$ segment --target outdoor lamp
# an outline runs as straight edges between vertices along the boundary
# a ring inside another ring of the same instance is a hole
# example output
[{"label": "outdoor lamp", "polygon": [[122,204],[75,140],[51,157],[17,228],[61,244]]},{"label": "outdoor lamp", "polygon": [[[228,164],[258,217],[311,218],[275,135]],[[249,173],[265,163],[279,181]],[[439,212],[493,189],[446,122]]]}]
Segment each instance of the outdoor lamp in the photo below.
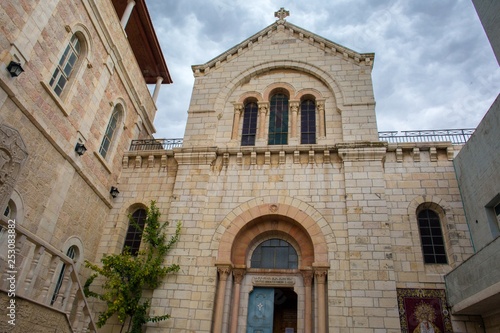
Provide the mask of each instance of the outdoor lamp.
[{"label": "outdoor lamp", "polygon": [[110,193],[113,198],[117,198],[116,197],[119,193],[118,189],[116,187],[112,186],[110,190]]},{"label": "outdoor lamp", "polygon": [[8,64],[7,69],[12,77],[16,77],[20,75],[24,70],[21,66],[21,64],[13,61],[10,61],[9,66]]},{"label": "outdoor lamp", "polygon": [[88,149],[84,146],[85,145],[81,143],[77,143],[75,147],[75,152],[80,156],[82,156],[87,150]]}]

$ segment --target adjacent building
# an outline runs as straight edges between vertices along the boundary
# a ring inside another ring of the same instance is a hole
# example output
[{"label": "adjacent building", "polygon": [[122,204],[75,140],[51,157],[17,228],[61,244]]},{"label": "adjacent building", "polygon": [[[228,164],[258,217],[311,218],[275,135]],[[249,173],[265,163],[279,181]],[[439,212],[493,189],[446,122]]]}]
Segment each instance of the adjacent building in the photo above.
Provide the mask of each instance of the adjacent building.
[{"label": "adjacent building", "polygon": [[[96,331],[88,301],[83,297],[82,284],[88,276],[82,265],[84,260],[97,261],[102,229],[115,205],[110,189],[117,186],[121,172],[123,152],[129,148],[131,140],[151,138],[155,131],[153,123],[157,108],[146,84],[157,84],[157,93],[161,83],[172,83],[144,1],[44,0],[40,1],[2,1],[0,6],[0,166],[1,252],[1,289],[6,292],[15,286],[15,298],[0,292],[1,308],[0,332],[83,332],[86,328]],[[7,303],[13,299],[17,302],[16,327],[7,322]],[[15,228],[17,235],[13,244],[8,230]],[[15,263],[7,250],[15,246]],[[15,281],[6,279],[15,274]]]}]

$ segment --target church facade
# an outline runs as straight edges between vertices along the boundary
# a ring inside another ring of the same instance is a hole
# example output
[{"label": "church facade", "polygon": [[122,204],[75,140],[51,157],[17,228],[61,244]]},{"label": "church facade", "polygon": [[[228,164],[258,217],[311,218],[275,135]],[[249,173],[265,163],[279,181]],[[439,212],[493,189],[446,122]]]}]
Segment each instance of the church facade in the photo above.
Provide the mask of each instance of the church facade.
[{"label": "church facade", "polygon": [[[2,212],[0,233],[2,280],[0,286],[0,306],[2,313],[14,298],[17,305],[17,327],[1,319],[0,330],[10,332],[119,332],[122,326],[112,320],[99,330],[94,321],[103,305],[85,298],[82,287],[91,272],[82,265],[84,259],[96,263],[106,254],[122,252],[125,246],[140,249],[142,231],[129,224],[129,214],[140,221],[151,201],[156,201],[164,220],[182,223],[182,236],[165,261],[180,264],[180,271],[165,278],[161,286],[152,292],[151,315],[171,314],[167,321],[146,324],[146,333],[209,332],[427,333],[484,333],[481,316],[452,314],[445,290],[445,276],[472,255],[473,250],[452,160],[462,147],[449,141],[389,142],[378,136],[371,73],[374,63],[374,53],[360,53],[287,22],[288,12],[282,9],[275,13],[277,21],[205,64],[192,66],[195,79],[184,139],[166,144],[153,138],[157,93],[150,95],[146,84],[171,83],[144,1],[51,0],[2,3],[0,102],[0,201]],[[7,266],[10,247],[16,256],[15,273]],[[15,230],[15,246],[10,243],[10,229]],[[16,62],[25,72],[15,73]],[[13,284],[16,290],[15,299],[10,293]],[[14,273],[16,283],[8,279]]]},{"label": "church facade", "polygon": [[453,317],[447,307],[443,276],[471,255],[472,250],[452,161],[460,147],[449,142],[391,143],[379,141],[371,76],[374,54],[360,54],[285,21],[286,11],[276,12],[277,21],[209,62],[192,67],[195,80],[182,147],[152,150],[146,145],[125,153],[120,181],[120,207],[115,207],[103,234],[112,251],[120,251],[129,231],[126,216],[146,207],[151,200],[157,201],[165,219],[171,222],[181,221],[183,228],[180,241],[167,260],[181,265],[180,273],[169,276],[153,294],[152,311],[156,314],[171,313],[171,320],[147,327],[150,332],[481,332],[481,323],[478,317]]}]

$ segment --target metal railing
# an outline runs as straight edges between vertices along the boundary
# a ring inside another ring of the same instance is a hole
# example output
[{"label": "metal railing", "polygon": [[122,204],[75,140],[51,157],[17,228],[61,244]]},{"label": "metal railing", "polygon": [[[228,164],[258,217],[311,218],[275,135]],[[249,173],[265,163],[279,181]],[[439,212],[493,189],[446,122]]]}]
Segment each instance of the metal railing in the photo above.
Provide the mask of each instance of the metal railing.
[{"label": "metal railing", "polygon": [[448,129],[444,130],[427,130],[405,131],[397,132],[399,131],[387,131],[379,132],[379,140],[391,143],[430,142],[450,142],[453,144],[462,144],[466,143],[474,132],[476,129]]},{"label": "metal railing", "polygon": [[[379,140],[391,143],[402,143],[425,142],[450,142],[453,144],[462,144],[466,143],[474,132],[476,129],[447,129],[445,130],[426,130],[404,131],[383,131],[379,132]],[[173,139],[157,139],[133,140],[130,147],[130,151],[153,150],[169,150],[182,147],[183,143],[183,138],[177,138]]]},{"label": "metal railing", "polygon": [[158,139],[136,140],[132,140],[130,148],[130,151],[151,150],[170,150],[174,148],[182,147],[183,142],[183,138],[178,138],[174,139]]}]

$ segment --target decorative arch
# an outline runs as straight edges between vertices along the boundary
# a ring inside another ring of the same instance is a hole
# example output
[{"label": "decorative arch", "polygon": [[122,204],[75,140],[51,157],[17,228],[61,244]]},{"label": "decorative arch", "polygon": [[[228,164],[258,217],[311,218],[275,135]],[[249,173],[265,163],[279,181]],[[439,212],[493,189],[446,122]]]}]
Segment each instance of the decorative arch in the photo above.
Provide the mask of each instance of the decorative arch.
[{"label": "decorative arch", "polygon": [[269,101],[271,97],[272,94],[278,90],[282,91],[286,91],[288,94],[288,99],[292,99],[295,94],[296,89],[290,84],[285,82],[276,82],[267,86],[264,90],[263,97],[264,101]]},{"label": "decorative arch", "polygon": [[319,91],[315,89],[311,88],[305,88],[307,89],[302,89],[299,91],[297,93],[294,98],[296,100],[302,100],[304,97],[311,96],[316,100],[323,100],[325,99]]},{"label": "decorative arch", "polygon": [[21,173],[21,170],[28,156],[26,146],[21,136],[17,130],[1,123],[0,128],[0,207],[2,215],[14,191],[14,188]]},{"label": "decorative arch", "polygon": [[82,263],[84,258],[84,248],[83,243],[80,237],[76,236],[70,236],[63,245],[62,252],[66,254],[71,247],[74,247],[76,250],[74,259],[75,263],[75,268],[78,270]]},{"label": "decorative arch", "polygon": [[296,199],[291,202],[268,200],[271,198],[260,198],[261,203],[255,199],[237,208],[227,215],[220,227],[224,231],[218,230],[221,234],[217,258],[217,262],[228,263],[235,265],[245,265],[245,261],[249,251],[258,243],[271,234],[282,235],[289,235],[284,239],[289,240],[296,245],[301,257],[301,268],[309,267],[315,264],[328,266],[328,251],[326,241],[321,228],[326,222],[314,208]]},{"label": "decorative arch", "polygon": [[[429,195],[424,196],[418,196],[411,201],[408,207],[408,213],[411,231],[417,235],[420,235],[417,216],[422,210],[429,209],[435,212],[439,218],[445,244],[445,248],[448,260],[448,265],[452,265],[455,259],[453,255],[454,251],[452,247],[451,236],[447,226],[450,224],[454,224],[454,218],[451,206],[443,199],[437,196]],[[422,251],[418,251],[419,255],[423,256]],[[419,237],[419,246],[421,241]]]},{"label": "decorative arch", "polygon": [[71,26],[67,26],[67,30],[73,34],[77,36],[82,44],[83,49],[82,56],[86,59],[88,64],[90,64],[92,60],[93,56],[92,49],[93,45],[93,41],[92,36],[88,28],[81,22],[77,22]]},{"label": "decorative arch", "polygon": [[239,97],[236,103],[240,103],[241,104],[245,103],[245,101],[251,98],[253,98],[258,102],[262,102],[263,100],[262,94],[258,92],[254,91],[248,91],[250,92],[246,92]]},{"label": "decorative arch", "polygon": [[344,100],[343,93],[339,85],[331,75],[331,74],[316,66],[305,62],[290,60],[276,60],[262,63],[248,68],[239,73],[239,75],[232,79],[220,92],[216,98],[214,106],[214,110],[223,110],[226,101],[232,92],[238,87],[253,77],[262,73],[277,69],[291,69],[303,72],[311,75],[324,83],[333,94],[338,108],[343,110]]}]

